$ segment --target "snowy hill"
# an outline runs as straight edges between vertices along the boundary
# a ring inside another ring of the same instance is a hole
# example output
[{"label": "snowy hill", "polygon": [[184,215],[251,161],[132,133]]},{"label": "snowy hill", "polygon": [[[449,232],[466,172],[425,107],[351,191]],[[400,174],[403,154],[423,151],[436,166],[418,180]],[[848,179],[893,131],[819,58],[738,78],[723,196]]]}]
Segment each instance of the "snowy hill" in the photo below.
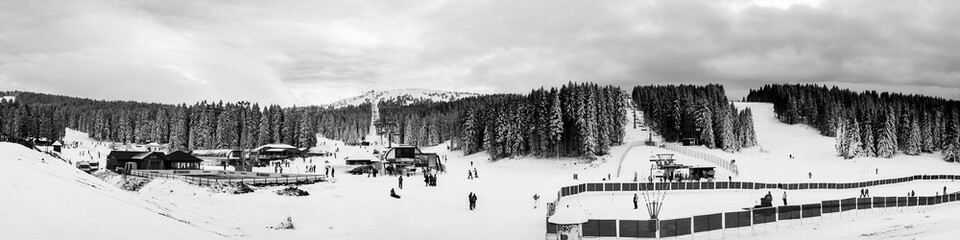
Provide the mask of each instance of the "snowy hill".
[{"label": "snowy hill", "polygon": [[[834,147],[835,138],[820,135],[815,129],[801,124],[791,125],[780,122],[775,116],[772,103],[743,103],[735,102],[737,108],[750,108],[753,114],[758,146],[746,149],[736,153],[729,153],[716,149],[708,149],[702,146],[693,147],[701,151],[711,153],[726,159],[736,159],[742,180],[810,181],[808,173],[812,174],[812,181],[854,181],[884,178],[899,177],[916,174],[960,174],[960,165],[943,161],[937,153],[926,153],[916,156],[911,156],[899,153],[892,158],[861,157],[853,159],[844,159],[836,154]],[[795,158],[789,159],[790,154]]]},{"label": "snowy hill", "polygon": [[133,238],[144,239],[226,239],[218,234],[191,225],[188,221],[176,219],[160,209],[129,192],[123,191],[73,167],[68,163],[62,161],[13,143],[0,142],[0,161],[4,166],[0,171],[0,191],[3,201],[0,205],[0,227],[5,239],[129,239]]},{"label": "snowy hill", "polygon": [[378,91],[368,91],[358,96],[342,99],[327,105],[328,106],[336,108],[348,106],[353,106],[371,102],[374,100],[381,101],[401,101],[407,104],[426,100],[443,102],[444,101],[451,101],[463,98],[481,95],[476,93],[420,89],[394,89],[396,90]]}]

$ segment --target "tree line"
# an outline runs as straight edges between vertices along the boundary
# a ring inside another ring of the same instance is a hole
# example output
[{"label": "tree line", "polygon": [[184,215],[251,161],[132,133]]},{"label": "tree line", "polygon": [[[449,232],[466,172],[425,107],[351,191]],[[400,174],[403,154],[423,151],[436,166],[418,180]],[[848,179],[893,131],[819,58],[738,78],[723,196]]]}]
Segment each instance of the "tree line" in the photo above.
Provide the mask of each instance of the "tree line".
[{"label": "tree line", "polygon": [[230,103],[209,103],[205,101],[191,105],[183,104],[175,105],[126,101],[106,101],[18,91],[1,94],[17,96],[16,102],[0,102],[0,134],[13,138],[41,137],[55,140],[62,139],[66,127],[89,133],[91,137],[98,140],[131,143],[169,143],[172,149],[181,150],[206,149],[248,149],[270,143],[284,143],[299,147],[311,147],[316,145],[316,134],[320,133],[329,138],[349,142],[359,142],[361,137],[367,134],[370,118],[370,104],[334,109],[328,109],[315,106],[282,108],[278,105],[272,105],[261,108],[257,103],[244,102]]},{"label": "tree line", "polygon": [[406,105],[394,102],[379,103],[381,118],[395,121],[398,137],[401,143],[420,145],[433,145],[449,140],[453,149],[462,149],[467,155],[485,150],[494,159],[517,156],[531,155],[539,157],[554,157],[558,156],[591,158],[608,153],[611,146],[622,144],[625,121],[625,96],[620,88],[613,86],[602,86],[590,83],[569,83],[558,88],[536,89],[527,94],[499,94],[470,97],[448,102],[423,102]]},{"label": "tree line", "polygon": [[846,89],[816,85],[786,84],[776,84],[750,90],[747,101],[770,102],[774,104],[774,110],[779,120],[789,124],[806,124],[818,130],[822,135],[836,137],[836,150],[839,156],[849,159],[857,157],[875,157],[890,158],[899,153],[910,155],[939,152],[946,161],[960,161],[960,115],[960,101],[920,95],[870,91],[856,92]]},{"label": "tree line", "polygon": [[748,108],[739,110],[727,100],[723,87],[717,83],[703,86],[689,85],[668,85],[638,86],[633,88],[632,99],[637,108],[642,111],[645,122],[655,131],[661,135],[666,142],[676,142],[686,140],[711,148],[718,148],[730,152],[738,151],[743,148],[753,147],[757,144],[753,123],[752,111]]}]

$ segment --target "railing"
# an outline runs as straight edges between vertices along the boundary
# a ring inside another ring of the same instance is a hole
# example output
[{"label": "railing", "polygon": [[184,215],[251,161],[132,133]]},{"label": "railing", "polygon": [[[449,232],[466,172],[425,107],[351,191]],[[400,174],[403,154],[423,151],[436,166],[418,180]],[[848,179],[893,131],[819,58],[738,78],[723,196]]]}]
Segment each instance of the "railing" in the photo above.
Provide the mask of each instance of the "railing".
[{"label": "railing", "polygon": [[736,176],[738,176],[739,172],[736,164],[727,159],[722,158],[712,154],[701,152],[697,150],[689,148],[677,143],[665,143],[662,148],[669,150],[706,161],[711,163],[721,168],[728,170]]},{"label": "railing", "polygon": [[[935,196],[850,198],[835,200],[827,200],[817,203],[759,208],[744,211],[728,212],[665,220],[638,220],[590,219],[582,225],[583,237],[624,237],[647,238],[680,236],[709,231],[744,227],[775,222],[808,218],[852,210],[880,208],[924,206],[960,201],[960,191],[948,194]],[[557,203],[561,198],[586,192],[625,191],[665,190],[757,189],[839,189],[858,188],[923,180],[951,180],[960,179],[960,175],[916,175],[907,177],[850,183],[782,183],[732,182],[642,183],[585,183],[564,187],[558,193]],[[557,233],[557,225],[547,222],[546,226],[548,235]],[[549,211],[548,220],[554,211]]]},{"label": "railing", "polygon": [[181,175],[144,170],[131,170],[130,175],[148,178],[155,178],[178,179],[188,183],[203,186],[207,186],[224,183],[243,183],[253,185],[284,184],[294,184],[311,183],[325,181],[326,179],[324,175],[287,175],[283,177],[270,177],[248,178],[229,178],[221,179]]}]

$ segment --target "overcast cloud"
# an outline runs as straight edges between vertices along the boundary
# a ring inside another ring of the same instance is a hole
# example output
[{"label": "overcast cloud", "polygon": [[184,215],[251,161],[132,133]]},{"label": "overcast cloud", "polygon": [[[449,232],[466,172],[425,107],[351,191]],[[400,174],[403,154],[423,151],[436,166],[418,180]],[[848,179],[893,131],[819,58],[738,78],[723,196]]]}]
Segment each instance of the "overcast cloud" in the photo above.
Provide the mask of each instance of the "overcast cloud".
[{"label": "overcast cloud", "polygon": [[542,86],[555,86],[571,81],[588,81],[625,86],[670,83],[724,83],[731,97],[742,97],[748,89],[771,83],[821,83],[853,88],[901,91],[960,99],[960,2],[953,0],[931,1],[763,1],[759,4],[744,0],[710,1],[665,0],[661,1],[614,0],[596,1],[539,0],[519,1],[348,0],[338,1],[209,1],[187,0],[141,1],[0,1],[0,90],[25,90],[94,98],[174,103],[216,99],[245,100],[288,105],[323,104],[371,89],[422,88],[486,93],[523,92]]}]

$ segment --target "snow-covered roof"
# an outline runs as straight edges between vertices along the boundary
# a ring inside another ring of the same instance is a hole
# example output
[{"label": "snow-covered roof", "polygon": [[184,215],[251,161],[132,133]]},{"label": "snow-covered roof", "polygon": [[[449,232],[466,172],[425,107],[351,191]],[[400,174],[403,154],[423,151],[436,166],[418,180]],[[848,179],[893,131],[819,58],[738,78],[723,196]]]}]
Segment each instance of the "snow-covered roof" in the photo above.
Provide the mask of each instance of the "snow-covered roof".
[{"label": "snow-covered roof", "polygon": [[60,146],[64,145],[59,141],[57,141],[53,143],[52,146]]},{"label": "snow-covered roof", "polygon": [[274,144],[267,144],[254,149],[256,151],[258,151],[264,149],[299,149],[295,147],[287,144],[272,143]]},{"label": "snow-covered roof", "polygon": [[552,216],[548,218],[548,222],[556,224],[579,224],[584,223],[588,221],[587,215],[585,210],[579,207],[565,207],[563,208],[557,208],[556,213]]}]

